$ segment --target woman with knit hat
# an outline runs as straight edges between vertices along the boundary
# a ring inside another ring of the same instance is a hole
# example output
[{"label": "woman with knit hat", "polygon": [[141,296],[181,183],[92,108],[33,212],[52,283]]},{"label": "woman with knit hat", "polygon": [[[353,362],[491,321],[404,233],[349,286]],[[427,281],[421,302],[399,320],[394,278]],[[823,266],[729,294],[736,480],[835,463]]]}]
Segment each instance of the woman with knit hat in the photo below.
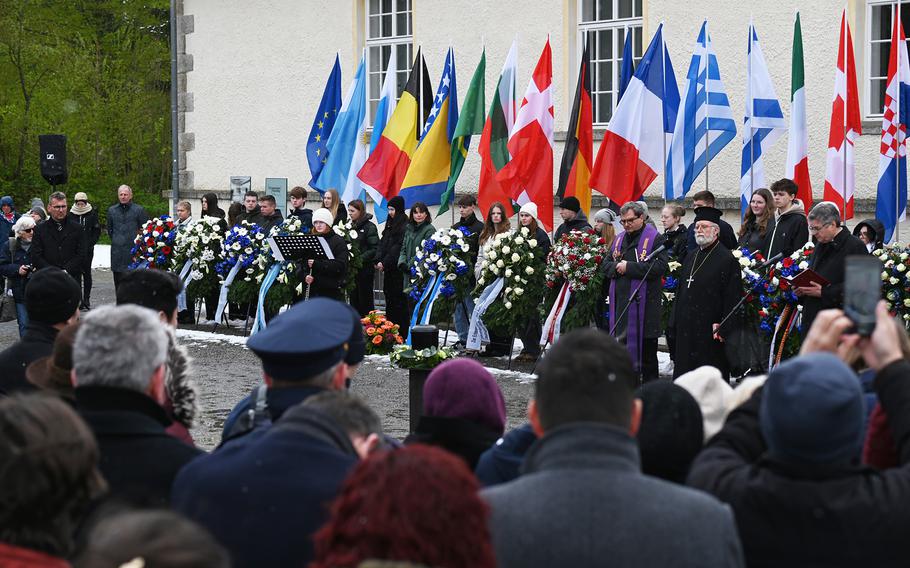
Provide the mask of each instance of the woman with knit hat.
[{"label": "woman with knit hat", "polygon": [[[538,209],[536,204],[532,202],[523,204],[519,212],[519,229],[526,226],[537,241],[541,268],[535,276],[539,278],[543,275],[543,268],[551,247],[549,236],[538,224]],[[529,317],[526,327],[519,335],[523,345],[522,351],[515,360],[520,362],[536,360],[540,355],[539,339],[542,332],[542,325],[538,313],[531,313]]]},{"label": "woman with knit hat", "polygon": [[405,444],[422,443],[440,447],[462,458],[473,471],[481,454],[494,444],[503,434],[506,422],[506,411],[503,395],[495,379],[478,361],[467,358],[457,358],[437,366],[430,374],[425,384],[423,394],[423,410],[414,433],[405,440]]},{"label": "woman with knit hat", "polygon": [[90,309],[90,298],[92,287],[92,280],[91,271],[94,249],[101,235],[101,227],[97,212],[89,202],[86,192],[77,192],[74,197],[74,203],[71,207],[68,216],[82,227],[86,240],[87,247],[85,257],[85,263],[82,270],[83,298],[80,308],[86,310]]},{"label": "woman with knit hat", "polygon": [[301,263],[300,270],[300,276],[305,288],[309,290],[309,297],[325,297],[344,302],[344,286],[347,275],[348,263],[348,252],[347,245],[344,239],[333,231],[332,225],[334,218],[331,212],[325,208],[319,208],[313,215],[313,234],[325,238],[334,258],[309,259]]},{"label": "woman with knit hat", "polygon": [[404,275],[397,267],[398,259],[402,249],[406,226],[408,219],[406,215],[404,199],[400,196],[395,196],[389,200],[387,205],[388,217],[379,244],[376,260],[375,269],[384,274],[383,287],[387,320],[399,325],[399,332],[406,337],[409,327],[409,319],[407,315],[407,301],[403,290],[404,286]]}]

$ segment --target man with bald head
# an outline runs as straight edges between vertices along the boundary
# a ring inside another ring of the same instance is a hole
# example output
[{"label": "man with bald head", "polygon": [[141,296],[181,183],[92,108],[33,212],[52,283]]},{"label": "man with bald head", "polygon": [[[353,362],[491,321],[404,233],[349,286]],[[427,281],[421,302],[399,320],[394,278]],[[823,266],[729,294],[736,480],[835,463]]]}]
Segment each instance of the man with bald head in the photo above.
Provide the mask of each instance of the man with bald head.
[{"label": "man with bald head", "polygon": [[107,232],[111,239],[111,268],[116,288],[122,276],[127,270],[132,260],[131,251],[136,236],[141,228],[148,221],[148,215],[142,206],[133,203],[133,192],[130,186],[123,184],[117,190],[118,203],[108,208],[107,221]]}]

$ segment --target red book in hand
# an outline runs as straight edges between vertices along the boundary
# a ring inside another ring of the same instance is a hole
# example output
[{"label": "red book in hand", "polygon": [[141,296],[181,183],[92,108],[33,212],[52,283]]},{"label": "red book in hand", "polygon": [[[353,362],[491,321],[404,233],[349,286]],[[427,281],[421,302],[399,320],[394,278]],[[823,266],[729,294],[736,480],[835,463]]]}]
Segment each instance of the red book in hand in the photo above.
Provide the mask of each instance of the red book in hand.
[{"label": "red book in hand", "polygon": [[796,288],[799,287],[809,287],[817,283],[822,287],[827,286],[829,281],[811,269],[807,268],[796,275],[788,279],[792,287]]}]

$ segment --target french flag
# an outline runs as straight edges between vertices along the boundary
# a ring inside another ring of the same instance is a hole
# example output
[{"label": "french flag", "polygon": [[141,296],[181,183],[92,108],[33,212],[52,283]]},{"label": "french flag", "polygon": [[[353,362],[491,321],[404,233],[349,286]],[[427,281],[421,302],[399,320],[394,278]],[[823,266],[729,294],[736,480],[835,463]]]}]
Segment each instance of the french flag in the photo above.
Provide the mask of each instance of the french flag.
[{"label": "french flag", "polygon": [[885,242],[891,242],[898,221],[905,220],[907,195],[906,132],[907,121],[910,117],[910,64],[905,36],[899,17],[894,17],[887,81],[884,101],[876,207],[876,216],[885,226]]},{"label": "french flag", "polygon": [[663,171],[666,158],[665,152],[669,147],[676,120],[680,97],[674,73],[662,34],[662,23],[654,35],[612,117],[599,150],[591,176],[591,186],[614,202],[620,205],[640,198],[659,173]]}]

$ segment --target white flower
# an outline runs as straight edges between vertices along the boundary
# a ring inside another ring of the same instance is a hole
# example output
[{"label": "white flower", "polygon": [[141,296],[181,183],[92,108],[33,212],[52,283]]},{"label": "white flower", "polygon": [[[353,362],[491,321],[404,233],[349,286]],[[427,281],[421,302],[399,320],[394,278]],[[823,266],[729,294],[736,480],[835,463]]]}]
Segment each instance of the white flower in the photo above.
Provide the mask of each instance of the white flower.
[{"label": "white flower", "polygon": [[432,262],[436,262],[440,260],[440,259],[439,255],[435,253],[431,253],[429,257],[429,260]]},{"label": "white flower", "polygon": [[508,278],[512,277],[513,273],[511,269],[506,269],[505,273],[505,277]]},{"label": "white flower", "polygon": [[287,283],[287,276],[286,274],[282,272],[277,276],[276,280],[280,283],[284,284]]},{"label": "white flower", "polygon": [[749,259],[744,257],[740,257],[739,262],[740,266],[745,267],[749,267],[750,263]]},{"label": "white flower", "polygon": [[502,249],[502,253],[507,254],[509,254],[511,251],[510,247],[506,246],[503,246]]},{"label": "white flower", "polygon": [[252,274],[256,271],[251,267],[249,268],[248,268],[244,271],[248,274]]},{"label": "white flower", "polygon": [[518,262],[520,259],[521,258],[519,254],[515,253],[513,253],[511,258],[512,262]]},{"label": "white flower", "polygon": [[352,250],[352,244],[350,243],[347,244],[347,249],[350,250]]},{"label": "white flower", "polygon": [[487,258],[488,258],[491,260],[495,260],[497,256],[496,252],[494,250],[490,250],[487,254]]},{"label": "white flower", "polygon": [[154,247],[148,247],[147,250],[148,253],[154,253]]},{"label": "white flower", "polygon": [[209,261],[214,260],[215,256],[214,252],[210,249],[206,249],[202,252],[201,257],[203,261]]},{"label": "white flower", "polygon": [[350,230],[349,237],[352,239],[356,239],[358,238],[358,234],[357,231],[353,230],[351,232]]},{"label": "white flower", "polygon": [[910,298],[908,298],[903,301],[904,306],[910,308]]},{"label": "white flower", "polygon": [[200,280],[203,278],[203,274],[199,270],[195,269],[191,271],[190,276],[192,280]]},{"label": "white flower", "polygon": [[742,251],[738,249],[736,249],[732,251],[733,256],[738,259],[742,257],[743,255]]},{"label": "white flower", "polygon": [[497,267],[502,268],[504,267],[504,263],[503,260],[497,260],[496,263]]},{"label": "white flower", "polygon": [[[521,234],[525,236],[529,235],[530,231],[529,231],[528,227],[522,226],[521,229]],[[516,240],[518,243],[517,239]]]},{"label": "white flower", "polygon": [[444,236],[440,241],[441,244],[445,246],[449,246],[452,242],[450,237],[448,236]]},{"label": "white flower", "polygon": [[529,275],[535,274],[533,273],[535,272],[533,268],[534,267],[529,266],[527,268],[526,266],[525,273]]},{"label": "white flower", "polygon": [[457,275],[455,273],[451,272],[445,276],[446,280],[450,281],[454,281],[457,277]]},{"label": "white flower", "polygon": [[262,233],[258,233],[256,236],[257,240],[263,240],[265,237],[266,236]]},{"label": "white flower", "polygon": [[524,239],[523,237],[519,235],[514,240],[515,243],[519,245],[520,245],[524,243]]},{"label": "white flower", "polygon": [[881,274],[882,280],[886,280],[889,276],[887,271],[883,271]]},{"label": "white flower", "polygon": [[[484,285],[485,281],[483,277],[481,277],[478,281],[478,285]],[[452,274],[448,275],[451,276],[451,275]]]},{"label": "white flower", "polygon": [[533,248],[537,247],[538,243],[536,239],[530,239],[528,242],[529,246]]},{"label": "white flower", "polygon": [[508,295],[512,293],[512,288],[510,287],[506,287],[504,291],[506,295]]},{"label": "white flower", "polygon": [[804,270],[808,268],[808,261],[801,261],[798,266],[800,270]]},{"label": "white flower", "polygon": [[903,272],[906,271],[907,267],[902,263],[901,263],[897,265],[896,268],[899,272]]},{"label": "white flower", "polygon": [[447,266],[443,264],[442,264],[440,265],[439,266],[439,272],[446,272],[447,268]]},{"label": "white flower", "polygon": [[247,247],[245,248],[244,249],[244,253],[247,254],[252,254],[253,250],[251,247]]},{"label": "white flower", "polygon": [[469,245],[465,243],[460,245],[460,250],[461,248],[462,252],[468,252],[470,249]]},{"label": "white flower", "polygon": [[494,265],[493,264],[490,268],[491,272],[495,275],[498,275],[500,270],[498,266]]},{"label": "white flower", "polygon": [[506,301],[505,304],[504,304],[507,309],[511,309],[512,307],[512,303],[508,301]]},{"label": "white flower", "polygon": [[212,240],[207,236],[202,236],[201,238],[201,242],[203,245],[207,245]]},{"label": "white flower", "polygon": [[524,290],[521,288],[515,288],[514,291],[515,294],[519,296],[520,296],[523,294]]},{"label": "white flower", "polygon": [[899,281],[900,280],[895,277],[891,277],[889,280],[890,284],[892,285],[896,285]]},{"label": "white flower", "polygon": [[422,250],[418,250],[416,253],[416,257],[418,260],[423,258],[424,254]]},{"label": "white flower", "polygon": [[303,294],[303,285],[301,282],[296,288],[296,293],[299,294]]}]

